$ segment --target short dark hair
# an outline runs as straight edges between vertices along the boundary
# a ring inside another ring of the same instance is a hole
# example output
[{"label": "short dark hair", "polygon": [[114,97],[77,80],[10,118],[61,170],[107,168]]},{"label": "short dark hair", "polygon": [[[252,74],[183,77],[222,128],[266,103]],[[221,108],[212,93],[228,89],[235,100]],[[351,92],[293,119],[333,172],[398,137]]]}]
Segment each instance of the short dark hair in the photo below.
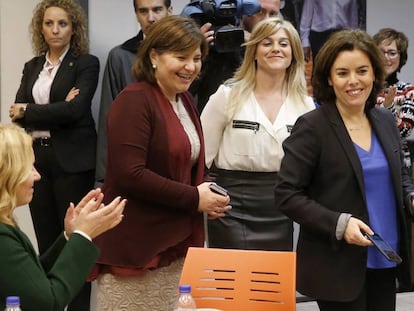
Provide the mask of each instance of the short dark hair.
[{"label": "short dark hair", "polygon": [[400,56],[400,60],[399,65],[397,71],[400,72],[401,68],[406,64],[408,56],[407,54],[408,46],[408,39],[405,34],[394,29],[390,28],[383,28],[378,31],[373,37],[373,38],[377,45],[380,45],[384,40],[386,45],[391,44],[395,40],[397,48],[399,52]]},{"label": "short dark hair", "polygon": [[203,60],[208,52],[208,44],[204,36],[201,32],[198,26],[193,19],[177,15],[174,15],[163,18],[153,25],[149,33],[142,42],[138,51],[136,60],[132,68],[132,76],[138,81],[145,81],[155,85],[157,84],[153,67],[151,62],[150,55],[151,51],[155,50],[158,54],[162,54],[166,52],[170,52],[185,51],[196,47],[200,47],[202,60]]},{"label": "short dark hair", "polygon": [[[169,8],[171,5],[171,0],[164,0],[164,4],[166,8]],[[135,12],[137,11],[138,7],[136,1],[138,0],[133,0],[133,4]]]},{"label": "short dark hair", "polygon": [[373,83],[373,88],[367,100],[365,110],[375,107],[377,94],[381,91],[384,85],[384,81],[386,74],[384,68],[384,56],[374,40],[365,31],[358,29],[346,29],[334,33],[325,43],[317,55],[315,61],[312,79],[312,83],[315,99],[319,104],[335,103],[336,96],[333,89],[329,84],[329,78],[331,69],[340,52],[345,51],[351,51],[358,50],[367,55],[370,60],[374,73],[375,79]]}]

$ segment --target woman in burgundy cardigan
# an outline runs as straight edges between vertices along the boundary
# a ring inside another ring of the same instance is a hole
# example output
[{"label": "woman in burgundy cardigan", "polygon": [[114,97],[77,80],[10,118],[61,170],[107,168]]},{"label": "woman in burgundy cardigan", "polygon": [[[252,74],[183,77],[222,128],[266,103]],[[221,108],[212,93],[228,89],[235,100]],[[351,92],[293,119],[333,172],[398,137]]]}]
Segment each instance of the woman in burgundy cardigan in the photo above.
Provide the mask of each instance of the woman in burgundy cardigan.
[{"label": "woman in burgundy cardigan", "polygon": [[190,19],[172,15],[157,22],[141,45],[133,71],[137,82],[128,86],[120,93],[111,106],[107,120],[108,138],[108,154],[107,171],[103,188],[106,201],[119,195],[128,199],[128,207],[123,224],[95,241],[102,251],[94,273],[98,281],[98,310],[120,310],[124,308],[138,310],[171,310],[176,296],[183,260],[189,246],[204,246],[203,211],[213,218],[224,216],[224,212],[229,209],[229,198],[209,191],[209,182],[203,182],[206,176],[203,137],[199,119],[193,99],[187,90],[201,69],[201,61],[207,52],[207,44],[197,25]]}]

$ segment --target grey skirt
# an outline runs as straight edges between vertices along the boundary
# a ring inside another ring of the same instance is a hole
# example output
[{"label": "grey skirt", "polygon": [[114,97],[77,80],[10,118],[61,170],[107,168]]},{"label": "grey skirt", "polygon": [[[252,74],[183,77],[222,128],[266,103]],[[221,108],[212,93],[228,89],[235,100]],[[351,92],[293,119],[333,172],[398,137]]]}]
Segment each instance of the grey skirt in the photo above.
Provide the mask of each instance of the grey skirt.
[{"label": "grey skirt", "polygon": [[293,248],[293,222],[279,211],[275,207],[274,186],[277,172],[252,172],[225,170],[220,169],[215,171],[216,177],[216,183],[227,189],[231,198],[232,209],[226,213],[226,216],[215,220],[208,220],[207,224],[208,232],[208,246],[219,248],[249,249],[291,251]]}]

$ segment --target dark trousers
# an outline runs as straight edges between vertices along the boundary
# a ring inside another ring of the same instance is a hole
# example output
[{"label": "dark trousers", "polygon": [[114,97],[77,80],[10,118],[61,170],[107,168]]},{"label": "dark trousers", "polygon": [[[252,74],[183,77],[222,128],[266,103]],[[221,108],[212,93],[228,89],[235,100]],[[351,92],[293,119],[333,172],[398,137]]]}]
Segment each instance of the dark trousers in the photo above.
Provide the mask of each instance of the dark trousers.
[{"label": "dark trousers", "polygon": [[367,269],[366,276],[366,282],[361,293],[355,300],[348,302],[320,301],[317,301],[320,311],[395,311],[396,303],[396,269],[392,268],[390,269]]},{"label": "dark trousers", "polygon": [[[42,178],[34,184],[35,189],[32,201],[29,205],[40,254],[42,254],[53,244],[56,239],[64,230],[64,218],[70,202],[77,204],[87,192],[93,188],[94,182],[94,170],[77,173],[68,173],[63,170],[58,162],[53,149],[53,145],[49,146],[41,146],[34,143],[35,160],[35,166]],[[68,310],[84,311],[89,311],[90,289],[90,284],[87,282],[83,288],[69,306]]]}]

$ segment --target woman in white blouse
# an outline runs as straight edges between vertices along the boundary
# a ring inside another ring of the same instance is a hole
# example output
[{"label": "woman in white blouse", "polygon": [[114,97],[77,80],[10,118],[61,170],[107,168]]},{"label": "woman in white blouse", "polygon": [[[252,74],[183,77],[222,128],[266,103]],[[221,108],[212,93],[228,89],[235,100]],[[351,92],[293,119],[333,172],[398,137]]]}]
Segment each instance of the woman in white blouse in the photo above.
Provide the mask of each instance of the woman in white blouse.
[{"label": "woman in white blouse", "polygon": [[299,116],[315,108],[312,98],[307,96],[304,69],[304,56],[298,33],[291,23],[277,18],[269,18],[256,25],[246,46],[244,61],[232,79],[225,82],[210,98],[201,116],[206,146],[206,163],[216,175],[216,182],[228,189],[231,199],[232,209],[227,212],[227,217],[208,221],[208,243],[210,247],[249,249],[282,250],[293,250],[293,222],[274,208],[274,182],[283,156],[282,143],[289,134],[291,128]]}]

